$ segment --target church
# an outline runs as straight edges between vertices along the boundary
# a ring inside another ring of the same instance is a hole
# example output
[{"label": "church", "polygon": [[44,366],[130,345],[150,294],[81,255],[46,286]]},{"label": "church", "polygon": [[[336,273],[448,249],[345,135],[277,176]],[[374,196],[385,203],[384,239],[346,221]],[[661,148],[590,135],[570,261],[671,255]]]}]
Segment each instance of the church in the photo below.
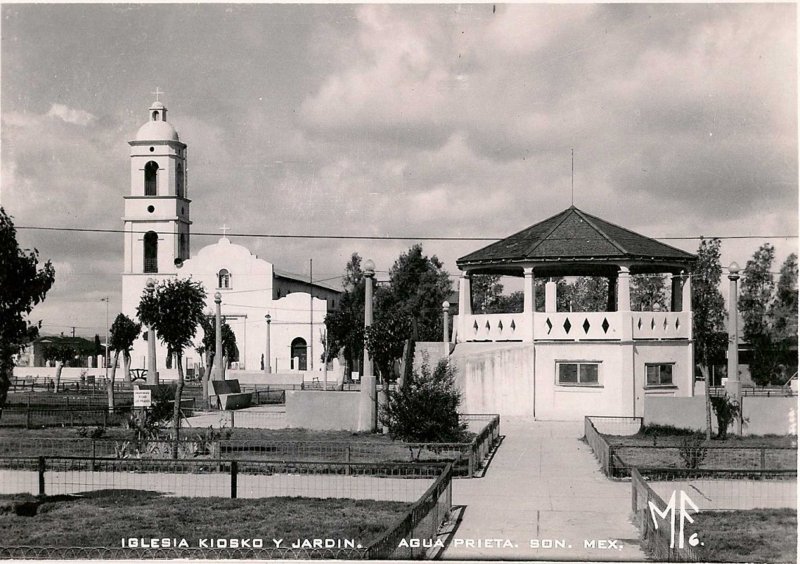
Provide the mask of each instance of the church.
[{"label": "church", "polygon": [[[231,242],[224,226],[222,238],[191,256],[191,222],[189,192],[187,178],[187,146],[167,119],[167,107],[157,99],[149,108],[147,121],[130,142],[130,194],[124,197],[124,261],[122,277],[122,312],[133,319],[144,288],[151,279],[157,281],[178,277],[200,281],[207,292],[207,310],[210,315],[215,309],[214,294],[221,294],[221,314],[236,335],[238,359],[229,359],[230,368],[251,371],[263,370],[266,363],[272,372],[320,371],[324,339],[324,320],[327,313],[337,307],[341,291],[331,286],[275,268],[273,264],[251,253],[246,247]],[[169,379],[177,373],[161,342],[157,346],[157,367],[161,376]],[[147,342],[141,337],[135,342],[131,357],[132,368],[147,368]],[[195,350],[186,350],[184,366],[191,368],[202,360]],[[264,363],[268,350],[270,362]],[[200,329],[197,344],[203,335]]]}]

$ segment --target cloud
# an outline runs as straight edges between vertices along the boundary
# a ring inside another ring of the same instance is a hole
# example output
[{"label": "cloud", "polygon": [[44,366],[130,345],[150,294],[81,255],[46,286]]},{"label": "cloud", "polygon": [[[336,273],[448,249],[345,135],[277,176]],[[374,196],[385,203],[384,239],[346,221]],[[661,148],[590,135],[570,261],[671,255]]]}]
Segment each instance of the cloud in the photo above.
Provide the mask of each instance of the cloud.
[{"label": "cloud", "polygon": [[71,108],[62,104],[53,104],[46,115],[49,117],[55,117],[67,123],[82,126],[86,126],[95,122],[97,118],[92,114],[82,110]]}]

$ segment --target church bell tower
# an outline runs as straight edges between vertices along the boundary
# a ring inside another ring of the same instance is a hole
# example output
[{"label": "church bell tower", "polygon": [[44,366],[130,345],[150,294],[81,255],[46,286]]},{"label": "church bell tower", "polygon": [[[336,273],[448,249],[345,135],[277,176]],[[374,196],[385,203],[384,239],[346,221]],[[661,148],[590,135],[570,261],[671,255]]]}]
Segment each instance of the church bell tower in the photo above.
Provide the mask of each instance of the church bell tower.
[{"label": "church bell tower", "polygon": [[130,193],[124,199],[124,275],[142,275],[146,278],[160,278],[176,274],[183,261],[189,258],[190,202],[187,196],[186,167],[186,144],[181,142],[175,129],[167,120],[167,108],[158,99],[159,93],[157,89],[156,100],[148,109],[148,121],[138,130],[135,140],[129,141],[131,170]]}]

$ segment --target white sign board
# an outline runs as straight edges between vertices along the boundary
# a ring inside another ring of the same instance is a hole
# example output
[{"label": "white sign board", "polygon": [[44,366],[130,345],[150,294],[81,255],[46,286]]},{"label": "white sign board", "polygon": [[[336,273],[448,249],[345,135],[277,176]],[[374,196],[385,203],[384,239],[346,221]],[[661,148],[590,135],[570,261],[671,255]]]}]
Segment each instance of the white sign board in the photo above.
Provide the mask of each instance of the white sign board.
[{"label": "white sign board", "polygon": [[151,390],[148,389],[146,390],[135,389],[133,393],[133,403],[134,407],[151,407],[152,403],[151,396]]},{"label": "white sign board", "polygon": [[358,372],[352,372],[351,375],[352,380],[356,381],[360,381],[360,373]]}]

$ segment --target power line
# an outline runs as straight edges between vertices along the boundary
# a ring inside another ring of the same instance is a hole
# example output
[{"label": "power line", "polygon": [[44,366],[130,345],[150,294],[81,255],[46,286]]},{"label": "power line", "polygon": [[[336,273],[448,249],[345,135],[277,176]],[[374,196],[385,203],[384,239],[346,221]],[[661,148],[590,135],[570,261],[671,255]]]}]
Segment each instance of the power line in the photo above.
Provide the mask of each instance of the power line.
[{"label": "power line", "polygon": [[[475,237],[453,236],[405,236],[347,235],[341,235],[319,234],[315,235],[301,234],[253,233],[229,233],[228,237],[263,238],[294,239],[322,239],[345,240],[404,240],[427,241],[500,241],[506,237]],[[664,240],[695,240],[703,238],[708,239],[733,240],[738,239],[796,239],[799,235],[734,235],[728,236],[706,235],[696,236],[672,236],[650,237],[651,239]],[[118,229],[78,228],[32,226],[15,226],[19,230],[32,230],[65,232],[131,234],[145,234],[151,231],[129,231]],[[219,237],[219,233],[201,232],[193,232],[192,236],[208,236]],[[161,235],[176,235],[172,232],[155,232]],[[571,240],[569,239],[549,239],[553,240]]]}]

